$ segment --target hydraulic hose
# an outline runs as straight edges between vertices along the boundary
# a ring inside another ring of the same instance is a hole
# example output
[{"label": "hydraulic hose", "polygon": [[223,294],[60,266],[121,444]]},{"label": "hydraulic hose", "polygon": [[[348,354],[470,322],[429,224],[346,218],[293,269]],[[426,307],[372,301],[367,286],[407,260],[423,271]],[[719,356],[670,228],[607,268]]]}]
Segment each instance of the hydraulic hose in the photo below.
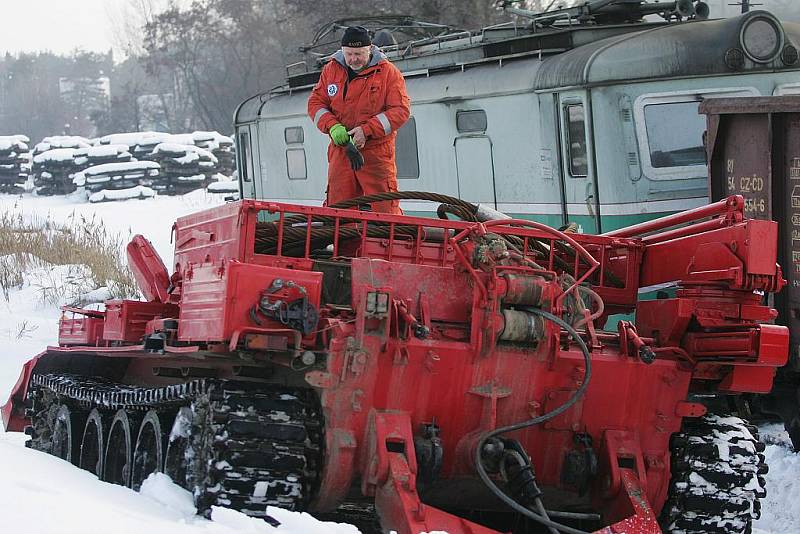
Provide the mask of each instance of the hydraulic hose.
[{"label": "hydraulic hose", "polygon": [[605,308],[604,302],[598,293],[587,287],[579,285],[578,292],[590,296],[597,306],[597,310],[589,316],[588,321],[587,321],[586,317],[581,317],[574,323],[573,327],[577,329],[585,325],[590,321],[594,321],[604,314]]},{"label": "hydraulic hose", "polygon": [[574,405],[585,393],[591,377],[591,359],[588,347],[575,329],[559,317],[539,309],[530,307],[520,307],[520,309],[541,317],[556,324],[565,330],[574,340],[578,345],[583,355],[585,363],[585,371],[582,383],[571,397],[562,405],[546,413],[529,420],[496,429],[486,433],[479,439],[475,453],[475,459],[476,468],[481,479],[497,497],[515,511],[551,529],[555,529],[568,534],[590,534],[556,522],[519,504],[499,488],[489,476],[482,463],[481,453],[488,440],[499,435],[519,430],[545,422],[563,413]]}]

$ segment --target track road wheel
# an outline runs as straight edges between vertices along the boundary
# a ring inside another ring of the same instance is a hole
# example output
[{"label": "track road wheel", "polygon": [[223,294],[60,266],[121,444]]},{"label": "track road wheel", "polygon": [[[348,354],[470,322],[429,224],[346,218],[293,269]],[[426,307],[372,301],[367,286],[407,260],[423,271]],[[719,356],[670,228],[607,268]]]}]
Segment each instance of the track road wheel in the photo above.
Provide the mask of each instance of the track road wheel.
[{"label": "track road wheel", "polygon": [[766,495],[764,474],[768,473],[763,454],[764,446],[759,440],[757,430],[738,417],[708,415],[702,418],[685,420],[681,433],[673,435],[671,441],[671,476],[668,498],[661,515],[661,522],[665,532],[678,533],[716,533],[749,534],[752,530],[752,521],[760,516],[760,499]]},{"label": "track road wheel", "polygon": [[38,392],[32,396],[40,408],[32,420],[31,440],[25,446],[59,457],[72,463],[78,462],[79,451],[82,433],[86,419],[86,412],[61,403],[57,397],[49,393]]},{"label": "track road wheel", "polygon": [[95,408],[89,413],[83,434],[79,459],[79,467],[94,474],[99,478],[103,473],[104,462],[105,442],[107,434],[107,422],[99,411]]},{"label": "track road wheel", "polygon": [[86,419],[86,413],[79,410],[73,411],[68,405],[60,404],[57,409],[52,436],[52,454],[71,463],[76,463],[79,455],[80,431],[84,426]]},{"label": "track road wheel", "polygon": [[133,455],[133,467],[131,477],[131,488],[137,491],[141,489],[142,482],[153,472],[161,471],[164,460],[164,435],[162,431],[161,420],[157,411],[151,410],[146,413],[139,428]]},{"label": "track road wheel", "polygon": [[36,450],[50,454],[52,453],[52,440],[53,432],[58,411],[58,398],[54,395],[32,388],[29,392],[29,401],[34,408],[35,413],[32,418],[31,423],[31,428],[25,431],[31,434],[31,439],[26,442],[26,446]]},{"label": "track road wheel", "polygon": [[105,449],[105,454],[102,473],[104,481],[123,486],[129,486],[130,482],[133,449],[134,445],[132,427],[139,428],[124,409],[119,409],[112,420]]}]

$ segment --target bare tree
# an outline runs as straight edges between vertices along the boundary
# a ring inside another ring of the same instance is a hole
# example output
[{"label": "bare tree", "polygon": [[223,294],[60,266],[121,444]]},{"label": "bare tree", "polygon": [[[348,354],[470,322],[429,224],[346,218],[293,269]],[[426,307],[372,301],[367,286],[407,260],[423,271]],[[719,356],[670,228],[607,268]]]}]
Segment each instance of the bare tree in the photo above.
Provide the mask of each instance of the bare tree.
[{"label": "bare tree", "polygon": [[180,5],[172,0],[125,0],[119,4],[110,5],[106,6],[106,16],[112,29],[112,41],[115,49],[126,57],[140,57],[145,54],[144,38],[142,30],[147,24],[152,22],[158,13],[173,5]]},{"label": "bare tree", "polygon": [[292,39],[293,24],[280,0],[195,0],[187,9],[174,5],[156,15],[153,21],[145,26],[145,66],[151,75],[165,79],[172,74],[175,103],[186,102],[192,104],[183,121],[187,126],[230,131],[232,112],[241,100],[259,91],[281,82],[283,78],[284,49]]},{"label": "bare tree", "polygon": [[95,126],[91,118],[94,113],[103,110],[107,105],[106,78],[110,76],[113,61],[110,54],[97,54],[78,51],[67,57],[54,55],[49,53],[6,55],[0,62],[0,131],[26,134],[34,141],[46,136],[63,133],[66,124],[70,124],[71,133],[83,135],[93,135]]}]

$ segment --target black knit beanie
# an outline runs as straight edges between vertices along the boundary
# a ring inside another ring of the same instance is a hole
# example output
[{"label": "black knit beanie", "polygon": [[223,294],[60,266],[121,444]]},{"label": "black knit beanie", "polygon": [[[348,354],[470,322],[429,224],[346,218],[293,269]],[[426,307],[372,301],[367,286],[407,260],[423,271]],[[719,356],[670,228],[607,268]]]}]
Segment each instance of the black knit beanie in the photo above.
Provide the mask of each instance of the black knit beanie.
[{"label": "black knit beanie", "polygon": [[371,45],[371,40],[368,31],[363,26],[354,26],[346,28],[346,29],[342,38],[341,45],[345,47],[363,47]]}]

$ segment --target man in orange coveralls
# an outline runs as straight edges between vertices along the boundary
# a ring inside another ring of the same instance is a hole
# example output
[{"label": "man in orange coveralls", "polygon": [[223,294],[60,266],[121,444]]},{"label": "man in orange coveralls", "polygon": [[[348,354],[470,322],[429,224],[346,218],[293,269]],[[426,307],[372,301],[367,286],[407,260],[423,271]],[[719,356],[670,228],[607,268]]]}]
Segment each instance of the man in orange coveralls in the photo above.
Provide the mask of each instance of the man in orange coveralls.
[{"label": "man in orange coveralls", "polygon": [[[396,132],[410,117],[410,104],[402,74],[371,41],[368,31],[361,26],[346,28],[341,43],[342,47],[323,68],[321,75],[308,100],[308,113],[314,123],[322,132],[330,135],[332,141],[328,148],[328,184],[326,205],[330,205],[359,196],[397,190],[397,173],[395,159],[395,144]],[[399,200],[372,203],[372,209],[377,212],[400,214]],[[358,151],[353,146],[359,148],[364,161],[359,161]]]}]

